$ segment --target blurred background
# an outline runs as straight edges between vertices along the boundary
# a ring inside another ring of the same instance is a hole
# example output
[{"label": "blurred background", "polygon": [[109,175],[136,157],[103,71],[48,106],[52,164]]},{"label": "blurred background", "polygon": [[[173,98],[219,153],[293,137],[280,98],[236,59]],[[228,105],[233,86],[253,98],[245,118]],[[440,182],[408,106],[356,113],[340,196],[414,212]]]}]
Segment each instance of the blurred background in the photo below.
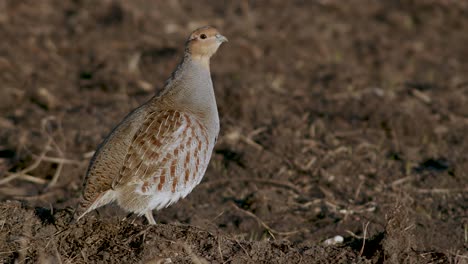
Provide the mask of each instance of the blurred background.
[{"label": "blurred background", "polygon": [[[312,1],[161,1],[139,0],[128,1],[54,0],[30,1],[0,0],[0,201],[18,200],[27,208],[46,208],[63,209],[76,206],[89,159],[100,142],[127,113],[153,96],[161,87],[182,57],[185,40],[193,29],[206,25],[216,26],[229,40],[211,60],[211,71],[221,119],[221,133],[205,178],[192,194],[172,207],[155,213],[157,223],[182,223],[244,241],[288,240],[292,247],[318,245],[337,234],[345,238],[344,245],[361,256],[376,261],[387,259],[398,261],[466,260],[468,220],[467,216],[468,188],[468,76],[468,2],[447,0],[355,1],[320,0]],[[118,222],[126,214],[111,206],[100,213],[110,221]],[[360,247],[367,236],[370,246],[364,251]]]}]

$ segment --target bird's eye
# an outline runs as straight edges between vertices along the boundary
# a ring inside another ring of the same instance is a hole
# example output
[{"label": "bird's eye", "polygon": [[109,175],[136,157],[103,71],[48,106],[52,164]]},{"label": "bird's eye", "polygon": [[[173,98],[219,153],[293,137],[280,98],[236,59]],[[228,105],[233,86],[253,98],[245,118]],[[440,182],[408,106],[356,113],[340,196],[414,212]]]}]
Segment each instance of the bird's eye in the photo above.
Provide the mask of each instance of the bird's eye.
[{"label": "bird's eye", "polygon": [[205,39],[208,37],[204,34],[201,34],[200,37],[201,39]]}]

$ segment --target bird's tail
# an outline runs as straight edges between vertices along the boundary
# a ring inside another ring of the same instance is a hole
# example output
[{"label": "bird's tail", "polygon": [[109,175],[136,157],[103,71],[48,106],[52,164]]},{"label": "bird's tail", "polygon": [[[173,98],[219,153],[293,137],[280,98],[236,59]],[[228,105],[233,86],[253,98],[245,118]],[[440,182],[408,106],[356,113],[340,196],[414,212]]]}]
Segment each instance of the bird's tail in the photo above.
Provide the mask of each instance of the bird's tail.
[{"label": "bird's tail", "polygon": [[116,200],[116,195],[114,190],[108,190],[98,195],[96,199],[95,198],[93,202],[84,200],[86,199],[81,199],[80,203],[79,203],[74,212],[73,217],[71,223],[75,223],[79,221],[83,216],[92,211],[98,208],[108,204],[111,203]]}]

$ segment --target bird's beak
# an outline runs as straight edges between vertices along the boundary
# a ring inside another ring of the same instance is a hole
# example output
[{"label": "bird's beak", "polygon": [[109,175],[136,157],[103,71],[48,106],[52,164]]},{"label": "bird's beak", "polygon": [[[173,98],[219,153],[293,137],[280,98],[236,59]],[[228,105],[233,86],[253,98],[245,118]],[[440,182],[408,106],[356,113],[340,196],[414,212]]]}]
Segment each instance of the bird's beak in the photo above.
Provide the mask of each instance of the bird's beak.
[{"label": "bird's beak", "polygon": [[224,36],[220,34],[216,34],[216,38],[218,42],[222,43],[224,42],[228,42],[228,39]]}]

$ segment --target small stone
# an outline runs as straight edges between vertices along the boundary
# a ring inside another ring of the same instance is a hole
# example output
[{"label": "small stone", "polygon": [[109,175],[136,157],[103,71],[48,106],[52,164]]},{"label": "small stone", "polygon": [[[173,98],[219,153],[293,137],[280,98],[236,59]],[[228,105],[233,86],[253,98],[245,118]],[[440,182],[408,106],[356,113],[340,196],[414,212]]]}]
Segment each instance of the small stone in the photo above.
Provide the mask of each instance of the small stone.
[{"label": "small stone", "polygon": [[323,244],[329,246],[329,245],[333,245],[340,244],[344,242],[344,238],[342,236],[338,235],[332,238],[330,238],[324,241]]},{"label": "small stone", "polygon": [[55,109],[59,104],[58,100],[48,89],[44,88],[39,88],[35,94],[34,97],[38,104],[48,109]]}]

